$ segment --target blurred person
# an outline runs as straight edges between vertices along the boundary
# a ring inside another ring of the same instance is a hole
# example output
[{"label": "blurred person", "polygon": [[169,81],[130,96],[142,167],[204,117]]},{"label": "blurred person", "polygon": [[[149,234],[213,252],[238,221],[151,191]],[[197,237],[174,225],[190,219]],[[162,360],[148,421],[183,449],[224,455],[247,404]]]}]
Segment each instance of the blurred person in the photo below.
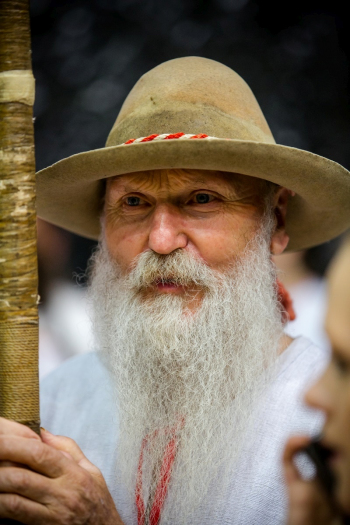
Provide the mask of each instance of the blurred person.
[{"label": "blurred person", "polygon": [[279,271],[278,276],[290,295],[292,300],[295,313],[295,319],[287,321],[285,328],[285,332],[290,336],[294,338],[302,335],[308,338],[319,347],[330,350],[330,346],[328,338],[324,328],[324,323],[326,311],[326,303],[327,299],[326,290],[326,282],[324,278],[311,270],[305,262],[305,250],[292,253],[285,253],[273,258],[274,261]]},{"label": "blurred person", "polygon": [[39,306],[39,374],[41,379],[73,355],[89,351],[92,347],[91,326],[86,307],[85,291],[83,287],[73,284],[67,271],[69,264],[71,252],[71,236],[63,230],[39,218],[37,222],[37,241],[40,301]]},{"label": "blurred person", "polygon": [[0,420],[0,498],[0,516],[14,518],[25,523],[107,524],[145,525],[225,523],[271,525],[284,523],[287,509],[280,459],[287,436],[298,432],[312,435],[319,432],[323,421],[320,411],[305,408],[301,400],[306,387],[326,367],[327,353],[302,337],[294,340],[284,334],[274,266],[270,258],[286,249],[297,250],[327,240],[347,228],[350,222],[350,174],[338,164],[304,151],[277,145],[256,100],[246,83],[232,70],[212,60],[192,56],[163,63],[142,77],[128,95],[104,148],[75,155],[37,173],[38,214],[57,225],[90,238],[100,238],[99,247],[91,262],[89,293],[97,353],[75,357],[42,382],[42,420],[45,427],[40,438],[24,427],[10,421]]},{"label": "blurred person", "polygon": [[332,357],[327,369],[314,386],[307,392],[305,399],[309,406],[324,411],[325,419],[321,442],[329,452],[328,465],[336,480],[333,497],[334,501],[325,492],[318,480],[304,480],[294,463],[294,456],[310,443],[310,438],[305,436],[297,436],[290,439],[284,453],[284,468],[289,494],[289,508],[288,525],[323,525],[343,523],[342,513],[350,515],[350,236],[340,250],[332,264],[328,276],[329,299],[325,325],[332,345]]}]

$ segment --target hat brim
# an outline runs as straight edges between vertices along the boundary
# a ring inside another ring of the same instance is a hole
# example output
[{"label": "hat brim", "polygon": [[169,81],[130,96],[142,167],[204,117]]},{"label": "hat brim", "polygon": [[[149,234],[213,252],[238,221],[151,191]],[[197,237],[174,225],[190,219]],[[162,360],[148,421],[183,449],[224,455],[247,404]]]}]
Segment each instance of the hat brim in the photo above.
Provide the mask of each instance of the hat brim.
[{"label": "hat brim", "polygon": [[70,231],[91,239],[98,239],[100,232],[100,215],[104,187],[103,180],[113,176],[146,170],[179,168],[190,169],[216,170],[252,176],[270,181],[294,191],[296,195],[289,202],[287,216],[287,230],[290,240],[287,251],[295,251],[325,242],[345,231],[350,225],[350,173],[337,163],[306,151],[281,145],[229,139],[195,140],[172,140],[122,145],[93,150],[68,157],[37,173],[37,210],[40,217]]}]

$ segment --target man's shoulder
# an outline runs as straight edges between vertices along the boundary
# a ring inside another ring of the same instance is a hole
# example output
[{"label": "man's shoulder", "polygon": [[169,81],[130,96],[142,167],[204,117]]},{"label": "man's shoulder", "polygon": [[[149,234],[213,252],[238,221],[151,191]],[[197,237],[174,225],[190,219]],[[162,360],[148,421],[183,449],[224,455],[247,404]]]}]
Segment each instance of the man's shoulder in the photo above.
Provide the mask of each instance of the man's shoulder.
[{"label": "man's shoulder", "polygon": [[279,359],[279,367],[277,376],[269,388],[266,402],[262,407],[260,424],[262,432],[266,425],[273,427],[277,424],[280,433],[281,443],[286,441],[287,437],[296,433],[305,433],[311,436],[319,432],[323,423],[323,413],[307,406],[304,400],[305,393],[320,376],[326,367],[329,360],[329,351],[318,347],[305,337],[299,337],[292,342]]},{"label": "man's shoulder", "polygon": [[111,403],[112,395],[112,388],[108,372],[95,351],[87,354],[74,357],[66,361],[57,369],[42,380],[40,389],[41,415],[43,425],[62,434],[62,430],[57,428],[67,420],[74,420],[89,416],[93,418],[93,412]]},{"label": "man's shoulder", "polygon": [[102,376],[106,376],[107,372],[99,357],[96,352],[91,352],[73,357],[67,360],[55,370],[42,379],[41,384],[41,392],[47,394],[52,393],[63,388],[74,388],[82,386],[86,388],[93,382],[97,380]]},{"label": "man's shoulder", "polygon": [[311,381],[317,377],[324,369],[329,361],[330,353],[328,349],[319,347],[307,338],[302,336],[300,336],[292,341],[292,342],[280,357],[280,371],[279,376],[285,381],[289,379],[292,380],[297,377],[299,381]]}]

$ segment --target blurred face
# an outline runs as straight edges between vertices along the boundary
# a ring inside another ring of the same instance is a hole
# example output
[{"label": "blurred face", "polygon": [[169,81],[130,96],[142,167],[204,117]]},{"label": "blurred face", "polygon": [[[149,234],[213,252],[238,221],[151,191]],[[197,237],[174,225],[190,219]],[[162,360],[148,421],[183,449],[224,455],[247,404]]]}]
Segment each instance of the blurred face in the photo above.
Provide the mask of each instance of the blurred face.
[{"label": "blurred face", "polygon": [[329,282],[329,305],[326,323],[326,328],[332,344],[332,357],[329,366],[317,384],[307,393],[306,400],[310,405],[321,409],[325,412],[326,418],[323,434],[323,443],[334,451],[330,461],[330,465],[337,477],[336,498],[346,512],[350,513],[350,271],[350,245],[341,251],[331,270]]},{"label": "blurred face", "polygon": [[[215,270],[224,270],[241,254],[260,226],[264,212],[267,187],[266,182],[256,178],[236,174],[199,170],[157,170],[153,171],[132,173],[107,180],[105,212],[105,234],[106,244],[111,257],[117,261],[123,272],[128,273],[135,258],[147,250],[166,255],[180,249],[196,257]],[[155,283],[150,293],[163,294],[182,294],[187,292],[183,287],[170,282]],[[271,248],[275,253],[282,252],[288,240],[283,228],[277,227],[271,242]],[[278,190],[275,197],[276,207],[280,209],[279,218],[284,217],[287,198],[286,190]]]}]

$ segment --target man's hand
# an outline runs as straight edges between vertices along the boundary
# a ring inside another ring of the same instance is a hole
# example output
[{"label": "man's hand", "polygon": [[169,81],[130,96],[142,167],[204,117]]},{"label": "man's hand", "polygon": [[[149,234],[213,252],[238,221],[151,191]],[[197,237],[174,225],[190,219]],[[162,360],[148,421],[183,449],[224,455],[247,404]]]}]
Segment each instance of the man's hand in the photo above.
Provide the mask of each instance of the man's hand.
[{"label": "man's hand", "polygon": [[310,443],[310,438],[302,436],[290,438],[286,446],[283,457],[284,474],[288,489],[289,499],[289,508],[287,525],[336,525],[338,522],[337,517],[328,497],[317,480],[311,480],[307,481],[302,479],[293,459],[296,453],[300,451]]},{"label": "man's hand", "polygon": [[123,525],[102,475],[98,468],[89,462],[75,442],[69,438],[53,435],[43,429],[41,438],[25,426],[0,418],[0,517],[13,519],[27,525]]}]

